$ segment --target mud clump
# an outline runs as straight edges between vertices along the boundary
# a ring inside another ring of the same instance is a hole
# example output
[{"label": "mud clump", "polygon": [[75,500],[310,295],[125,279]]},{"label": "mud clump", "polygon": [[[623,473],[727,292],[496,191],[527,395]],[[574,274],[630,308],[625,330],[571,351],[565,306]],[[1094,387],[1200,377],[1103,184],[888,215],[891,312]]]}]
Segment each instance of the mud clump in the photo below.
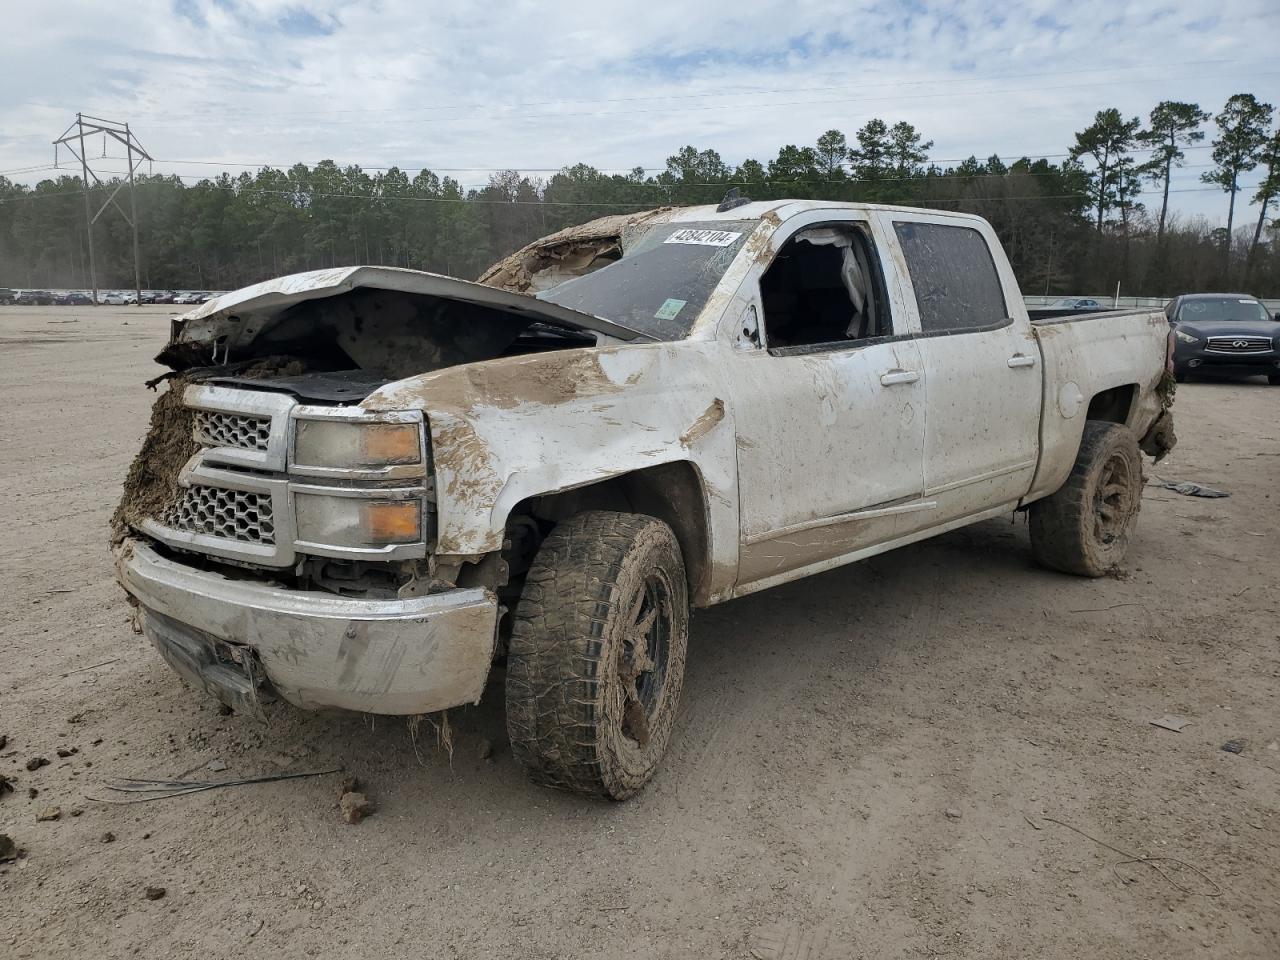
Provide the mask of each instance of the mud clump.
[{"label": "mud clump", "polygon": [[343,794],[340,799],[339,805],[343,819],[350,824],[358,823],[373,811],[373,806],[364,793],[352,791]]},{"label": "mud clump", "polygon": [[307,371],[307,365],[299,359],[286,357],[268,357],[251,364],[237,375],[245,378],[254,379],[279,376],[284,377],[299,376]]},{"label": "mud clump", "polygon": [[127,536],[130,528],[138,526],[145,519],[161,519],[177,501],[180,493],[178,480],[183,468],[199,448],[193,436],[194,411],[183,404],[184,393],[188,385],[221,376],[236,376],[253,379],[275,376],[297,376],[307,371],[307,364],[294,356],[269,356],[216,368],[205,367],[169,377],[166,390],[155,400],[146,437],[125,478],[122,497],[111,519],[111,537],[113,545],[118,544]]},{"label": "mud clump", "polygon": [[141,448],[130,467],[124,483],[123,495],[111,520],[112,543],[119,543],[127,534],[130,527],[139,525],[144,519],[161,517],[177,499],[179,491],[178,479],[182,469],[198,448],[193,436],[194,412],[183,404],[183,392],[192,381],[189,377],[177,376],[167,381],[167,388],[153,404],[149,428]]}]

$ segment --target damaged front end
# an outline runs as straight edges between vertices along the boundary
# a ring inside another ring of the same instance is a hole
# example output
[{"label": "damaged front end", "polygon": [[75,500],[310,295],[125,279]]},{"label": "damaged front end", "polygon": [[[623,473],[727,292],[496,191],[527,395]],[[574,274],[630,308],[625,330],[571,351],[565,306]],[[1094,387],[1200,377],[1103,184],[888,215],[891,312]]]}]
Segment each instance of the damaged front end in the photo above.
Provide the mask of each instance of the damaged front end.
[{"label": "damaged front end", "polygon": [[171,339],[157,359],[171,369],[112,522],[120,580],[141,608],[141,627],[178,673],[237,709],[246,710],[273,694],[305,708],[333,707],[392,715],[424,713],[479,700],[494,653],[499,605],[494,589],[466,580],[457,557],[438,565],[433,548],[437,509],[429,437],[423,409],[367,410],[360,403],[381,387],[412,375],[491,358],[633,340],[641,335],[604,320],[506,291],[413,271],[363,267],[281,278],[222,297],[174,321]]},{"label": "damaged front end", "polygon": [[[431,541],[435,504],[422,412],[366,412],[357,405],[310,402],[285,389],[291,377],[225,377],[203,370],[177,377],[156,406],[152,429],[134,467],[116,519],[120,581],[141,606],[141,627],[177,673],[239,711],[259,713],[260,702],[276,694],[303,708],[333,707],[379,713],[424,713],[480,699],[493,654],[499,605],[493,591],[442,584],[440,595],[424,595],[417,585],[432,581]],[[348,377],[339,388],[355,389]]]}]

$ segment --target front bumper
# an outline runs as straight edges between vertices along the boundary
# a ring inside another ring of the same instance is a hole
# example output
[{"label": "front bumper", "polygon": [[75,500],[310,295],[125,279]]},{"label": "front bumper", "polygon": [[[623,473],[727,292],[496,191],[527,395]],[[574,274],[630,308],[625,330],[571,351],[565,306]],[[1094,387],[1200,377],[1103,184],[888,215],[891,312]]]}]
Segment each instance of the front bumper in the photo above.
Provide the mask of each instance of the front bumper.
[{"label": "front bumper", "polygon": [[143,630],[176,672],[236,708],[254,700],[258,669],[278,696],[303,709],[339,708],[372,713],[404,715],[426,713],[480,700],[494,655],[498,606],[493,594],[477,587],[404,600],[362,600],[232,578],[170,560],[140,540],[127,540],[117,552],[117,571],[122,585],[141,604]]},{"label": "front bumper", "polygon": [[1179,342],[1175,347],[1174,358],[1175,370],[1182,372],[1189,370],[1210,370],[1221,373],[1234,373],[1246,375],[1256,375],[1280,371],[1280,353],[1274,349],[1243,353],[1224,353],[1207,348],[1204,342],[1189,344]]}]

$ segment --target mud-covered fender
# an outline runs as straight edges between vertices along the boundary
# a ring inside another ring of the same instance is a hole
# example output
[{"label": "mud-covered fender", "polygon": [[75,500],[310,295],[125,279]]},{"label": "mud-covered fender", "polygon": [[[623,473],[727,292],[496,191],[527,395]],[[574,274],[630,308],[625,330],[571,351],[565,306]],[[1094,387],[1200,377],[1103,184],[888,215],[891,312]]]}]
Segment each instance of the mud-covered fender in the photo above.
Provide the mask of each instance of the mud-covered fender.
[{"label": "mud-covered fender", "polygon": [[450,368],[392,383],[368,397],[362,405],[371,410],[423,409],[429,425],[438,514],[438,550],[440,554],[475,555],[501,549],[508,515],[517,504],[531,497],[560,492],[675,461],[687,461],[697,469],[705,491],[713,593],[733,579],[737,561],[737,485],[735,433],[715,354],[727,348],[714,342],[686,341],[675,343],[621,345],[568,350],[506,358]]}]

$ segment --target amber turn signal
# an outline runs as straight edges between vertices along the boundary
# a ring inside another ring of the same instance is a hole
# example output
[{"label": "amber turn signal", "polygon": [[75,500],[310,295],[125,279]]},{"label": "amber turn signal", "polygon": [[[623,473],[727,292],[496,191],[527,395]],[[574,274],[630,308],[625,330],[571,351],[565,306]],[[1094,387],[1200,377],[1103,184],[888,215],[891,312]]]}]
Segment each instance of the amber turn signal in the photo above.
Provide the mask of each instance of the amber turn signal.
[{"label": "amber turn signal", "polygon": [[393,543],[412,542],[418,540],[420,535],[420,504],[416,501],[375,501],[364,504],[364,522],[369,541],[373,543]]},{"label": "amber turn signal", "polygon": [[421,458],[419,431],[416,425],[406,424],[371,424],[363,427],[360,435],[364,464],[406,464],[419,462]]}]

